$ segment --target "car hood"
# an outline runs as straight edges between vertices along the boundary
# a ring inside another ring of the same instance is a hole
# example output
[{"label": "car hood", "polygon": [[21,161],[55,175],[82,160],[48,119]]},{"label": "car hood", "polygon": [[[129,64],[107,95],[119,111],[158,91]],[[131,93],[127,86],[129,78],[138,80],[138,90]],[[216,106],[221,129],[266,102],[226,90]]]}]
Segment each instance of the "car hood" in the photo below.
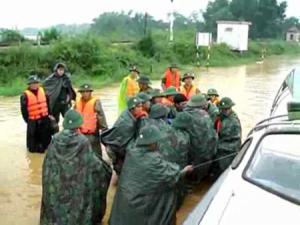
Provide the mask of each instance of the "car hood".
[{"label": "car hood", "polygon": [[235,183],[235,188],[225,185],[223,190],[221,189],[207,211],[200,224],[210,225],[208,224],[229,225],[258,225],[263,224],[261,225],[289,224],[287,225],[299,224],[300,218],[300,206],[283,199],[252,184],[244,180],[238,183],[240,184]]}]

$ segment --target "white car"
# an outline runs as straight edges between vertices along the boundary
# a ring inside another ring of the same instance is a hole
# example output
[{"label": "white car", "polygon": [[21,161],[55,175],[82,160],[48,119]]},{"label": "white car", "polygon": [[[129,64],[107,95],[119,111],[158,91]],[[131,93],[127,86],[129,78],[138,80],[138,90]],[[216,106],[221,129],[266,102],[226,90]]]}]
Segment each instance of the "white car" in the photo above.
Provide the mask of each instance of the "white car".
[{"label": "white car", "polygon": [[300,225],[300,71],[294,70],[287,77],[275,98],[271,113],[269,118],[257,124],[249,134],[246,140],[243,144],[239,153],[234,160],[232,164],[219,178],[185,221],[183,225],[276,225]]}]

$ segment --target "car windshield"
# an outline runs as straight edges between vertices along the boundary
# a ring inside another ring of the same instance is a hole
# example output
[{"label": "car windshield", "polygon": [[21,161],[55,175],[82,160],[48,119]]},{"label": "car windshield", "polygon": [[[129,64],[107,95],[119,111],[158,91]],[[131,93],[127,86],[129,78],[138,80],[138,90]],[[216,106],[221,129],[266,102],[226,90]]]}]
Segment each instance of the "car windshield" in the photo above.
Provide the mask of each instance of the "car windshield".
[{"label": "car windshield", "polygon": [[282,197],[295,202],[300,203],[300,139],[299,135],[293,134],[272,134],[264,137],[255,153],[254,157],[245,172],[246,179],[259,186]]}]

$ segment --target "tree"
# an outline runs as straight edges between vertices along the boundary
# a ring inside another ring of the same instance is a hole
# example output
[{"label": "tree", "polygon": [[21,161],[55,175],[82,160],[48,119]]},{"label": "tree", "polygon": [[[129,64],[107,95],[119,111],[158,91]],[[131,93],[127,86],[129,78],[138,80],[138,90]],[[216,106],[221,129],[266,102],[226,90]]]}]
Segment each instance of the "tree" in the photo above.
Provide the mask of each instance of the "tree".
[{"label": "tree", "polygon": [[1,43],[11,45],[9,44],[13,44],[25,41],[25,37],[19,32],[15,30],[6,29],[2,29],[0,32],[0,35]]},{"label": "tree", "polygon": [[230,10],[232,14],[236,20],[245,21],[253,21],[254,15],[257,9],[258,5],[258,0],[232,0],[230,4]]},{"label": "tree", "polygon": [[203,17],[205,21],[205,27],[206,31],[211,32],[215,38],[217,31],[217,27],[216,22],[219,20],[231,20],[234,18],[230,10],[230,5],[228,0],[216,0],[213,2],[209,2],[206,10],[203,14]]},{"label": "tree", "polygon": [[61,34],[56,28],[52,27],[52,28],[45,30],[41,35],[41,41],[44,43],[48,44],[53,41],[58,40],[61,36]]},{"label": "tree", "polygon": [[214,2],[210,2],[206,10],[203,15],[205,22],[205,26],[206,30],[215,33],[216,31],[215,24],[217,20],[231,20],[246,21],[250,21],[252,24],[250,28],[250,37],[255,38],[276,38],[281,37],[285,18],[285,12],[287,7],[287,3],[285,1],[278,4],[277,0],[233,0],[229,2],[228,0],[215,0]]},{"label": "tree", "polygon": [[[110,40],[137,40],[145,36],[145,15],[141,13],[134,13],[131,11],[127,13],[121,12],[122,13],[114,12],[109,12],[101,14],[99,17],[94,19],[92,24],[90,28],[90,32],[98,35],[104,37],[110,38]],[[157,21],[151,16],[147,14],[147,34],[151,29],[151,33],[154,30],[162,30],[168,27],[163,21]]]},{"label": "tree", "polygon": [[295,26],[299,28],[300,27],[300,23],[298,18],[294,17],[288,17],[290,18],[286,18],[283,23],[282,26],[282,35],[285,36],[285,35],[290,28],[295,27]]}]

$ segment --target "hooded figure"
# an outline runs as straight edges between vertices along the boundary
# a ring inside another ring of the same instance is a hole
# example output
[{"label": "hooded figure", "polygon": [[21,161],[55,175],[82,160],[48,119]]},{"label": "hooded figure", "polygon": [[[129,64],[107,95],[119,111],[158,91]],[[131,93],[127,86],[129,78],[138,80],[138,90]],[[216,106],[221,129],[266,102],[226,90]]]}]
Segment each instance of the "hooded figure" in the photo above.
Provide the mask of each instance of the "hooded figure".
[{"label": "hooded figure", "polygon": [[[179,118],[175,118],[172,124],[172,126],[168,124],[166,119],[170,109],[166,106],[159,104],[154,104],[151,108],[149,123],[155,126],[164,134],[164,138],[159,142],[159,150],[164,158],[166,160],[170,162],[175,163],[182,169],[188,164],[188,155],[190,143],[190,139],[189,135],[183,127],[191,126],[191,116],[187,113],[179,113]],[[183,180],[177,183],[176,187],[178,195],[177,203],[178,209],[183,201],[186,193],[186,189]]]},{"label": "hooded figure", "polygon": [[65,116],[63,124],[64,130],[54,136],[46,155],[43,166],[42,187],[42,195],[40,225],[52,225],[56,224],[63,225],[77,224],[92,225],[100,224],[106,208],[106,196],[110,181],[111,175],[111,168],[99,157],[94,153],[88,140],[84,135],[80,134],[77,130],[82,124],[83,120],[80,114],[73,110],[69,110]]},{"label": "hooded figure", "polygon": [[[218,106],[220,110],[220,114],[217,118],[215,124],[215,128],[217,131],[219,139],[217,149],[216,159],[224,157],[231,154],[237,153],[240,151],[241,143],[241,126],[240,121],[236,113],[231,109],[235,104],[229,97],[223,97],[220,102]],[[225,158],[222,160],[216,161],[213,165],[213,173],[216,178],[229,166],[234,159],[235,155],[231,155],[233,156]]]},{"label": "hooded figure", "polygon": [[[217,139],[217,135],[214,129],[212,121],[209,115],[206,110],[207,108],[207,103],[206,98],[202,95],[194,95],[189,101],[185,110],[187,112],[191,115],[192,121],[191,126],[187,130],[190,136],[191,140],[191,146],[189,154],[189,162],[195,166],[202,163],[212,160],[216,152]],[[194,170],[189,179],[194,183],[200,183],[203,178],[208,175],[211,165],[207,164],[206,166],[200,167]]]},{"label": "hooded figure", "polygon": [[129,99],[127,103],[127,109],[120,115],[118,119],[113,126],[113,127],[103,132],[101,136],[101,141],[106,147],[109,155],[113,162],[114,169],[118,175],[121,173],[121,169],[125,158],[127,146],[135,139],[139,124],[139,116],[142,111],[142,105],[140,99],[134,97]]},{"label": "hooded figure", "polygon": [[157,143],[162,140],[163,134],[155,127],[151,125],[142,128],[137,138],[136,145],[128,151],[114,200],[111,213],[109,224],[112,225],[176,225],[176,204],[177,198],[175,186],[181,177],[192,170],[192,166],[188,166],[181,170],[178,165],[166,161],[159,152]]},{"label": "hooded figure", "polygon": [[[185,166],[187,164],[187,160],[186,162],[182,164],[182,160],[184,160],[184,158],[181,154],[185,151],[185,149],[181,149],[178,145],[178,141],[175,132],[175,130],[168,124],[167,119],[168,114],[171,110],[166,106],[160,104],[156,104],[151,107],[150,116],[148,123],[155,126],[156,127],[164,134],[164,137],[160,143],[159,141],[159,150],[162,154],[166,160],[174,163],[181,164],[181,166]],[[186,140],[188,144],[189,142],[189,138],[187,135],[187,139]]]},{"label": "hooded figure", "polygon": [[71,81],[69,77],[70,76],[66,74],[67,68],[65,64],[61,63],[57,63],[54,68],[54,73],[47,77],[43,84],[47,95],[49,96],[49,103],[50,109],[58,124],[60,114],[65,115],[65,114],[71,106],[71,100],[75,100],[76,98],[76,94],[72,86]]}]

